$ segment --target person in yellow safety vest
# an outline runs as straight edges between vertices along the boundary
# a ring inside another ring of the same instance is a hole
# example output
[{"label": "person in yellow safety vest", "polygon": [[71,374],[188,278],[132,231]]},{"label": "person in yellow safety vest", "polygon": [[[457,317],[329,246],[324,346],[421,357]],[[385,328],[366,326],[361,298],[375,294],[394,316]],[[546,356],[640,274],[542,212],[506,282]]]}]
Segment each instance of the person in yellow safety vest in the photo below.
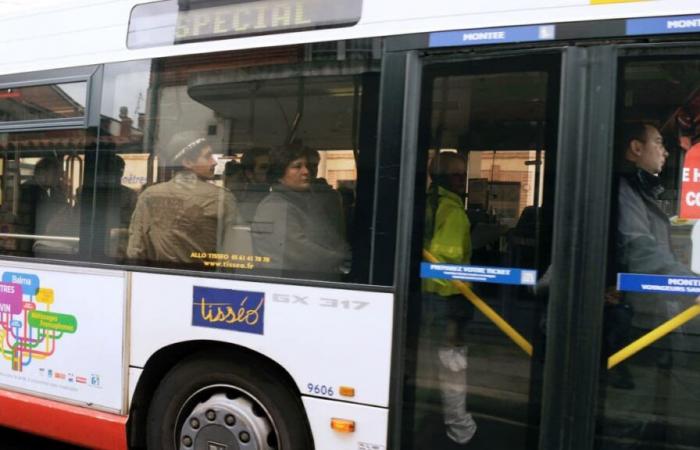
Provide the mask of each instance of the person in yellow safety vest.
[{"label": "person in yellow safety vest", "polygon": [[[443,414],[447,437],[460,444],[465,444],[473,438],[477,427],[471,414],[466,411],[467,387],[467,361],[466,328],[473,315],[473,307],[448,280],[423,279],[424,316],[429,337],[440,389]],[[424,246],[440,263],[469,264],[471,257],[470,223],[466,213],[464,204],[467,176],[467,161],[463,156],[452,152],[437,153],[428,167],[431,181],[427,197]]]},{"label": "person in yellow safety vest", "polygon": [[[471,250],[470,222],[464,208],[464,192],[458,194],[451,189],[443,187],[433,179],[428,195],[428,204],[426,208],[426,234],[423,246],[441,263],[462,264],[470,264]],[[459,294],[459,289],[447,280],[437,279],[424,279],[423,291],[434,293],[444,297]],[[452,160],[452,169],[459,169],[462,161],[460,156],[454,153],[446,153],[436,156],[433,160],[438,165],[438,160]],[[444,177],[459,182],[466,182],[465,174],[448,174]],[[451,155],[451,157],[446,157],[442,155]]]}]

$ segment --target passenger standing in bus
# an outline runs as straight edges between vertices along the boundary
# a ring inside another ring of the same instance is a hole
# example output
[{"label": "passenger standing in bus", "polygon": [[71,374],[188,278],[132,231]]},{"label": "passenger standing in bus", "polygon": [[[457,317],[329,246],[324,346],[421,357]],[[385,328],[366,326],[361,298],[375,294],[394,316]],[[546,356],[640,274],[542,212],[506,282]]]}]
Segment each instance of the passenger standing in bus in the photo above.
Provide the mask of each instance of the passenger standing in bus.
[{"label": "passenger standing in bus", "polygon": [[[473,307],[449,281],[436,279],[423,279],[423,302],[429,335],[433,349],[434,366],[437,372],[442,403],[443,417],[448,437],[457,443],[464,444],[470,441],[476,432],[477,426],[471,414],[467,412],[467,340],[466,331],[468,323],[473,317]],[[436,155],[430,163],[429,170],[431,181],[427,197],[424,246],[438,261],[453,264],[469,264],[472,250],[471,243],[470,224],[464,205],[467,176],[467,163],[464,157],[456,153],[444,152]]]},{"label": "passenger standing in bus", "polygon": [[230,192],[209,182],[214,178],[214,169],[216,165],[210,144],[196,133],[184,132],[176,134],[168,148],[169,156],[165,158],[176,171],[172,179],[149,187],[140,195],[130,224],[127,257],[143,261],[179,263],[190,263],[196,260],[207,260],[210,254],[215,253],[222,238],[223,231],[234,224],[236,201]]},{"label": "passenger standing in bus", "polygon": [[297,146],[285,146],[274,150],[271,155],[270,180],[276,180],[271,192],[258,206],[252,230],[254,248],[257,255],[270,257],[271,261],[267,267],[274,269],[281,275],[292,273],[299,274],[317,279],[340,280],[341,274],[341,266],[347,256],[347,245],[340,237],[331,238],[326,234],[317,233],[317,229],[332,226],[327,219],[314,214],[309,204],[314,200],[310,194],[311,179],[305,149]]},{"label": "passenger standing in bus", "polygon": [[[658,176],[664,166],[669,154],[664,145],[662,135],[653,124],[635,123],[626,127],[623,137],[621,171],[619,178],[616,255],[616,272],[668,275],[696,275],[675,257],[671,244],[671,227],[668,217],[659,206],[658,197],[664,190]],[[643,328],[652,328],[678,314],[683,308],[691,303],[687,297],[650,294],[625,293],[624,295],[607,299],[605,333],[605,343],[613,352],[628,343],[633,313],[636,317],[635,323]],[[623,365],[613,377],[612,382],[623,388],[634,388],[634,382],[628,369]],[[682,334],[672,333],[670,340],[673,350],[681,350]],[[666,353],[658,362],[661,366],[671,367],[670,353]],[[621,314],[621,309],[627,309],[627,314]]]}]

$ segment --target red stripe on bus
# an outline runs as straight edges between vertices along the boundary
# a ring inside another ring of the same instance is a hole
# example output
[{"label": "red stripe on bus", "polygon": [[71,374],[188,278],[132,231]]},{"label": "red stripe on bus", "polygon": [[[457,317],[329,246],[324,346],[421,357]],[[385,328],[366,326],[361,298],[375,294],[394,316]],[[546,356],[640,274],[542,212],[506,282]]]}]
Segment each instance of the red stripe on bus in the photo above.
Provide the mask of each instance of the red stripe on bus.
[{"label": "red stripe on bus", "polygon": [[126,424],[128,417],[119,415],[102,412],[18,393],[0,390],[0,425],[58,440],[82,446],[98,449],[121,450],[127,450]]}]

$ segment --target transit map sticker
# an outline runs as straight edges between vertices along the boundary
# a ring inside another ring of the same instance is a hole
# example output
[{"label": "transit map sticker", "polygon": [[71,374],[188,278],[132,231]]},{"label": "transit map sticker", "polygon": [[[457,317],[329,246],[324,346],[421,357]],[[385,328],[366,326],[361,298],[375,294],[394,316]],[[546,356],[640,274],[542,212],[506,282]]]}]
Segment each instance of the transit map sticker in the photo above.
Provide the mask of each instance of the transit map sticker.
[{"label": "transit map sticker", "polygon": [[19,389],[36,395],[78,402],[89,407],[106,408],[117,413],[122,413],[124,393],[124,345],[126,285],[124,272],[93,269],[62,268],[55,266],[16,263],[0,261],[0,382],[0,386]]},{"label": "transit map sticker", "polygon": [[631,292],[656,293],[688,295],[700,295],[700,277],[686,276],[675,276],[644,274],[618,273],[617,287],[618,291]]},{"label": "transit map sticker", "polygon": [[10,283],[20,285],[22,288],[22,293],[31,296],[35,295],[39,287],[39,277],[33,274],[29,274],[13,272],[4,272],[2,276],[2,283]]},{"label": "transit map sticker", "polygon": [[74,315],[49,311],[53,300],[53,290],[49,288],[40,289],[40,278],[33,274],[10,272],[4,272],[0,284],[0,351],[4,359],[9,362],[13,371],[22,372],[24,368],[35,362],[48,359],[55,353],[57,344],[66,334],[74,334],[79,326]]},{"label": "transit map sticker", "polygon": [[535,285],[537,281],[537,271],[517,268],[494,267],[467,265],[458,265],[439,263],[433,263],[421,262],[421,278],[426,278],[456,280],[472,282],[481,282],[499,284],[522,285]]},{"label": "transit map sticker", "polygon": [[529,42],[555,39],[556,28],[555,25],[536,25],[534,26],[523,26],[492,28],[476,29],[430,33],[429,40],[429,47],[440,47],[470,45],[481,45],[505,43]]}]

